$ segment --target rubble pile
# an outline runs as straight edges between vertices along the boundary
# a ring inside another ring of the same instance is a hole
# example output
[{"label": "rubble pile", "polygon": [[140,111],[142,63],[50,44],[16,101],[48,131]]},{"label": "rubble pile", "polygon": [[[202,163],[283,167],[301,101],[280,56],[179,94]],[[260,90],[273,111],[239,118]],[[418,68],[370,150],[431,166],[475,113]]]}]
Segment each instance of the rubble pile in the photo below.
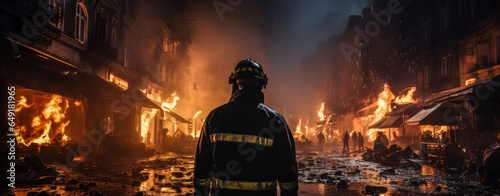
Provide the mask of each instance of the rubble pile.
[{"label": "rubble pile", "polygon": [[410,146],[403,149],[399,146],[394,144],[388,148],[384,145],[377,145],[374,149],[366,148],[367,151],[362,155],[363,160],[376,162],[388,166],[399,167],[416,168],[420,168],[419,164],[409,159],[418,158],[418,155],[412,150]]},{"label": "rubble pile", "polygon": [[27,184],[50,184],[56,179],[59,174],[56,170],[56,166],[45,165],[41,159],[37,156],[31,153],[27,153],[24,157],[22,162],[17,163],[18,167],[17,168],[19,173],[16,177],[17,182],[22,185]]}]

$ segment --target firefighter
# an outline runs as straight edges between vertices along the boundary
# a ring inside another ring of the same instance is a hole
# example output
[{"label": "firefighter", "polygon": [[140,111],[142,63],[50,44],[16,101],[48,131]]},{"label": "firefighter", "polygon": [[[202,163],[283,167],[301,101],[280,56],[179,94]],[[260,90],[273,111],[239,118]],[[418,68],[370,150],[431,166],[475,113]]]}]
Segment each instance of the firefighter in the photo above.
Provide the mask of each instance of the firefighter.
[{"label": "firefighter", "polygon": [[323,151],[324,144],[325,140],[325,137],[323,133],[321,132],[317,135],[318,141],[318,143],[320,148],[321,154]]},{"label": "firefighter", "polygon": [[233,85],[233,90],[229,102],[215,109],[208,114],[201,131],[196,151],[194,177],[195,195],[277,195],[277,186],[280,187],[281,195],[297,195],[298,188],[295,146],[291,132],[283,116],[263,103],[264,97],[262,90],[267,84],[268,79],[259,63],[249,58],[238,63],[234,71],[229,78],[229,83]]},{"label": "firefighter", "polygon": [[344,145],[342,153],[343,155],[346,151],[347,148],[347,154],[349,154],[349,139],[350,137],[348,132],[346,131],[343,138],[343,143]]}]

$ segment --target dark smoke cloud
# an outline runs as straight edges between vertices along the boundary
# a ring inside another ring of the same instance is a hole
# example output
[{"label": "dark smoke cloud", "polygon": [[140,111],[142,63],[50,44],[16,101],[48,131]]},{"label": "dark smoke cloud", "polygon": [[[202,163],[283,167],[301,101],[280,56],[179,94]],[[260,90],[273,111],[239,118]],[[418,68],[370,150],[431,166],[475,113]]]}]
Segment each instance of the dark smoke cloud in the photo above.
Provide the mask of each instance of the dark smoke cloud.
[{"label": "dark smoke cloud", "polygon": [[[238,61],[250,57],[261,62],[269,78],[269,86],[265,91],[267,104],[277,109],[281,112],[290,114],[298,112],[292,109],[298,104],[296,98],[302,93],[297,90],[299,74],[299,67],[301,60],[313,53],[318,44],[327,40],[330,36],[342,33],[346,26],[349,15],[360,14],[363,8],[368,4],[368,0],[318,0],[314,1],[286,0],[242,0],[238,5],[232,5],[226,0],[219,0],[215,1],[188,1],[184,18],[195,20],[189,23],[192,43],[189,50],[192,83],[196,83],[197,91],[191,91],[191,97],[199,108],[204,111],[204,115],[213,108],[228,101],[230,94],[230,86],[228,82],[228,77]],[[214,6],[214,2],[231,9],[220,14]]]}]

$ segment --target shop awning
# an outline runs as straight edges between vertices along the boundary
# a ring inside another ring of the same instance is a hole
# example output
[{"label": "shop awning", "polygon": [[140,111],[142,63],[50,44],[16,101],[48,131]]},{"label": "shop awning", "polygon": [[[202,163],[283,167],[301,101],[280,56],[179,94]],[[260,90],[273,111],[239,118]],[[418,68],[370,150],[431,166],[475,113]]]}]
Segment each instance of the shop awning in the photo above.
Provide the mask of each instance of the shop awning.
[{"label": "shop awning", "polygon": [[[148,98],[147,97],[144,93],[141,92],[141,93],[144,97],[145,98],[143,102],[141,103],[145,104],[144,107],[156,108],[160,110],[161,111],[163,110],[162,106],[158,103]],[[160,116],[163,117],[164,117],[164,112],[160,112]]]},{"label": "shop awning", "polygon": [[141,93],[145,98],[144,104],[146,104],[145,107],[150,107],[157,108],[163,111],[161,114],[162,117],[165,117],[165,114],[167,114],[174,118],[178,121],[182,123],[189,123],[189,121],[174,111],[173,111],[166,109],[164,110],[162,106],[158,103],[157,102],[150,99],[143,93],[141,91]]},{"label": "shop awning", "polygon": [[166,113],[174,118],[178,121],[184,123],[188,123],[190,122],[175,112],[173,111],[168,110],[164,110],[165,112]]},{"label": "shop awning", "polygon": [[419,112],[407,120],[405,123],[409,125],[439,125],[444,126],[442,125],[453,126],[460,126],[460,119],[457,117],[461,114],[458,114],[456,108],[446,107],[442,104],[437,104],[427,109],[423,109]]},{"label": "shop awning", "polygon": [[368,127],[371,129],[375,129],[394,128],[399,128],[403,123],[402,119],[400,115],[396,115],[398,116],[390,116],[383,118],[370,126]]}]

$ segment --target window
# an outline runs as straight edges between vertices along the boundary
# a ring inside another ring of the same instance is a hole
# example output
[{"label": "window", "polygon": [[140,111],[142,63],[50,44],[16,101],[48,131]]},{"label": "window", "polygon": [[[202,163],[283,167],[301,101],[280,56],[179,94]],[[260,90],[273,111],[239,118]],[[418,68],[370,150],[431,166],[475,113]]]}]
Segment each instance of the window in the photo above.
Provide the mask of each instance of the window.
[{"label": "window", "polygon": [[490,39],[479,42],[477,45],[478,53],[478,65],[481,66],[485,66],[491,63],[492,55],[490,55],[491,49],[491,41]]},{"label": "window", "polygon": [[424,86],[425,86],[429,85],[429,81],[430,75],[429,68],[428,66],[424,66],[424,69],[423,74],[424,74],[423,78],[424,82]]},{"label": "window", "polygon": [[420,39],[421,43],[424,43],[428,41],[430,37],[430,23],[428,22],[424,22],[426,23],[422,23],[421,26]]},{"label": "window", "polygon": [[117,39],[118,41],[117,34],[118,28],[117,26],[119,25],[114,25],[112,29],[111,38],[111,42],[112,46],[116,48],[118,44],[117,41],[118,43]]},{"label": "window", "polygon": [[129,14],[129,17],[133,19],[134,18],[133,7],[134,5],[133,0],[126,0],[127,5],[125,6],[126,8],[125,12],[126,12],[128,16]]},{"label": "window", "polygon": [[76,9],[76,13],[75,32],[75,39],[76,39],[82,43],[85,43],[86,39],[87,21],[87,15],[88,17],[87,11],[85,5],[81,2],[80,1],[77,5]]},{"label": "window", "polygon": [[170,53],[174,52],[174,42],[165,42],[164,46],[164,50],[166,53]]},{"label": "window", "polygon": [[440,69],[440,76],[443,78],[448,77],[451,67],[451,55],[447,55],[447,56],[441,58]]},{"label": "window", "polygon": [[106,39],[106,34],[107,20],[105,16],[101,14],[98,14],[96,24],[97,22],[96,28],[97,26],[97,32],[96,39],[103,43]]},{"label": "window", "polygon": [[124,67],[127,67],[128,69],[130,61],[129,57],[130,59],[129,55],[130,57],[128,49],[129,48],[125,48],[124,53],[124,58],[123,63]]},{"label": "window", "polygon": [[63,28],[64,4],[61,0],[49,0],[48,3],[48,11],[51,13],[49,17],[49,23],[55,27],[59,29],[61,29]]},{"label": "window", "polygon": [[440,32],[442,32],[446,30],[449,26],[450,20],[450,11],[449,6],[447,6],[439,12],[438,17],[438,28]]},{"label": "window", "polygon": [[477,0],[471,0],[470,10],[471,12],[470,11],[470,16],[471,20],[474,20],[476,16]]}]

